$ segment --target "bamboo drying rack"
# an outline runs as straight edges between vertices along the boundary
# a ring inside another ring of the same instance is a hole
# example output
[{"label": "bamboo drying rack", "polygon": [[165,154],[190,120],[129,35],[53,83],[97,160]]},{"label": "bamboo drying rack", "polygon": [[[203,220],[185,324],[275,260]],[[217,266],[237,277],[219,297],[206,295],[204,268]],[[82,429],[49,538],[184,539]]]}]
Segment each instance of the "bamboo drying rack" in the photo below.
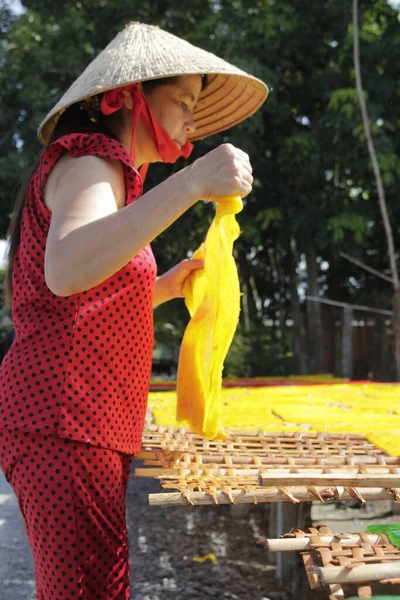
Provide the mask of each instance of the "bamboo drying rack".
[{"label": "bamboo drying rack", "polygon": [[342,585],[349,584],[357,585],[359,598],[372,598],[371,582],[377,582],[384,584],[400,584],[400,549],[393,545],[384,534],[360,533],[347,533],[335,534],[325,525],[308,528],[307,532],[297,529],[290,532],[279,539],[272,539],[266,540],[266,547],[272,552],[287,551],[297,551],[301,553],[309,584],[311,589],[320,590],[330,588],[330,600],[340,600],[345,597]]},{"label": "bamboo drying rack", "polygon": [[135,457],[144,461],[144,468],[136,468],[134,476],[158,478],[164,490],[175,491],[149,495],[149,504],[157,506],[283,502],[346,500],[355,499],[363,503],[367,500],[400,500],[400,458],[388,455],[360,434],[291,433],[275,433],[244,431],[232,431],[224,442],[209,441],[182,428],[165,427],[150,425],[144,430],[143,451]]}]

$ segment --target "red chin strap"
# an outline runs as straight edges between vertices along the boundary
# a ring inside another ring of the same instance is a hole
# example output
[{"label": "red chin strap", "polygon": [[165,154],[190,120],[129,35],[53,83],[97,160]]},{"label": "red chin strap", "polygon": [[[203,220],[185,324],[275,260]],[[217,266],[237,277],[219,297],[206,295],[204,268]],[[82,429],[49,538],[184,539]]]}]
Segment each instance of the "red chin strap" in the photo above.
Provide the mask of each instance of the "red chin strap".
[{"label": "red chin strap", "polygon": [[[192,152],[193,146],[188,140],[180,149],[157,119],[151,109],[147,101],[140,91],[138,85],[129,85],[104,92],[101,102],[101,110],[103,114],[108,115],[122,108],[125,100],[124,90],[129,92],[133,100],[132,117],[132,136],[130,152],[133,163],[135,159],[135,147],[137,126],[139,117],[141,117],[150,136],[155,145],[160,156],[163,162],[171,163],[175,163],[179,157],[187,158]],[[145,179],[149,164],[144,164],[140,169],[140,174],[143,181]]]}]

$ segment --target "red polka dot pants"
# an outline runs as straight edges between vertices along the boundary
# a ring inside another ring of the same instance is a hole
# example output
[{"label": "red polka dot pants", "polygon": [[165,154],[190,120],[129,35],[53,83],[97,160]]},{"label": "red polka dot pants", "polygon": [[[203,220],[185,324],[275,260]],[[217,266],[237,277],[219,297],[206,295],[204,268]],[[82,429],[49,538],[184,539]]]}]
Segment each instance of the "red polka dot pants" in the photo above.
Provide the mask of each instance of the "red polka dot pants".
[{"label": "red polka dot pants", "polygon": [[126,488],[132,456],[109,450],[89,446],[83,443],[17,431],[0,430],[0,465],[16,494],[23,517],[33,554],[37,594],[38,600],[129,600],[129,557],[125,509]]}]

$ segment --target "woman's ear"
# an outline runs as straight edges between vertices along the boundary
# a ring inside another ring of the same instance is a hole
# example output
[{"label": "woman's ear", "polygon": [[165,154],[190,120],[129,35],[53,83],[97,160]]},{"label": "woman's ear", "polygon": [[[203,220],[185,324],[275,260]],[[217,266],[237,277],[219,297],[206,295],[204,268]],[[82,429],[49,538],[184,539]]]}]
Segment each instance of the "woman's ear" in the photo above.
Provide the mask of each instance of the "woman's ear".
[{"label": "woman's ear", "polygon": [[125,107],[129,109],[130,110],[132,110],[133,106],[132,96],[131,95],[128,91],[124,90],[123,89],[123,93],[125,98],[124,103]]}]

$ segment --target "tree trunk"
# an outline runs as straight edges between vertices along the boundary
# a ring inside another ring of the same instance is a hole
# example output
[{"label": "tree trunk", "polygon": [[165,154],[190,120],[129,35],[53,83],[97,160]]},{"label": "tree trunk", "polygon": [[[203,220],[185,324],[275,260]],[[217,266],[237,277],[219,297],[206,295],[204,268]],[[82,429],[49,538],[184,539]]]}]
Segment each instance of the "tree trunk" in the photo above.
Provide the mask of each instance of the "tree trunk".
[{"label": "tree trunk", "polygon": [[396,374],[397,381],[400,381],[400,291],[399,289],[395,291],[392,299],[393,311],[393,315],[392,319],[395,348]]},{"label": "tree trunk", "polygon": [[296,369],[299,374],[303,375],[307,373],[307,356],[305,346],[305,342],[304,329],[302,323],[302,319],[300,301],[298,293],[298,284],[296,268],[296,255],[294,245],[295,243],[293,239],[292,242],[288,247],[288,268],[290,281],[289,288],[290,286],[291,309],[293,324],[293,341],[292,345],[296,363]]},{"label": "tree trunk", "polygon": [[248,283],[246,280],[242,280],[241,291],[242,292],[241,299],[242,311],[244,328],[247,333],[250,329],[250,322],[249,299],[249,294]]},{"label": "tree trunk", "polygon": [[400,312],[398,308],[399,301],[400,285],[399,276],[396,264],[396,256],[394,245],[392,230],[389,218],[379,164],[377,158],[371,132],[369,117],[362,84],[359,49],[358,1],[359,0],[353,0],[353,23],[354,61],[356,85],[360,103],[363,124],[366,141],[375,177],[380,209],[385,231],[388,249],[388,253],[394,289],[394,297],[393,330],[395,338],[396,370],[396,380],[400,382]]},{"label": "tree trunk", "polygon": [[[308,325],[307,329],[308,345],[309,367],[309,372],[314,373],[321,373],[323,369],[323,333],[322,326],[321,303],[310,301],[307,303]],[[317,267],[315,247],[310,243],[306,254],[308,285],[308,295],[319,297],[319,286],[317,278],[318,271]]]},{"label": "tree trunk", "polygon": [[353,367],[353,333],[352,328],[353,312],[351,306],[349,305],[343,309],[342,320],[341,347],[341,376],[348,379],[352,379]]},{"label": "tree trunk", "polygon": [[236,248],[234,251],[234,256],[237,263],[240,282],[241,294],[241,318],[245,331],[250,331],[251,325],[255,322],[257,315],[257,308],[254,303],[253,292],[251,288],[249,270],[249,266],[245,255],[236,251]]}]

